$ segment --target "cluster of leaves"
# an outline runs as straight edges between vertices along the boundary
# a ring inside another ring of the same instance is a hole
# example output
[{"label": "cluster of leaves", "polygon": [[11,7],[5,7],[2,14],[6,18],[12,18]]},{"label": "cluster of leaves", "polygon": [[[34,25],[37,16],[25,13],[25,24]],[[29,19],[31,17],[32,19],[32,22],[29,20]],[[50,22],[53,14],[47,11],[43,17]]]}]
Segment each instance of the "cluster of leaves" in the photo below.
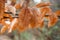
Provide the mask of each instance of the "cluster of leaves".
[{"label": "cluster of leaves", "polygon": [[[48,27],[50,27],[54,25],[58,20],[58,18],[56,14],[57,13],[52,12],[52,10],[49,6],[52,4],[48,3],[40,3],[33,7],[29,7],[29,4],[30,0],[23,0],[21,4],[14,4],[16,5],[12,6],[16,8],[16,10],[21,9],[19,14],[18,15],[19,18],[13,18],[13,19],[10,24],[3,23],[7,25],[4,25],[4,27],[2,27],[1,32],[2,33],[6,31],[7,29],[9,33],[10,32],[13,30],[17,30],[16,29],[21,32],[27,29],[32,28],[39,28],[37,27],[43,28],[44,24],[44,18],[46,18],[48,19]],[[6,8],[9,10],[14,14],[16,13],[12,10],[12,12],[11,10],[10,8],[12,7],[7,6]],[[40,8],[42,9],[39,9],[39,12],[37,8]],[[5,8],[5,10],[6,10],[6,9]],[[47,16],[48,17],[46,17],[46,16]],[[5,22],[5,21],[4,20],[4,22]]]}]

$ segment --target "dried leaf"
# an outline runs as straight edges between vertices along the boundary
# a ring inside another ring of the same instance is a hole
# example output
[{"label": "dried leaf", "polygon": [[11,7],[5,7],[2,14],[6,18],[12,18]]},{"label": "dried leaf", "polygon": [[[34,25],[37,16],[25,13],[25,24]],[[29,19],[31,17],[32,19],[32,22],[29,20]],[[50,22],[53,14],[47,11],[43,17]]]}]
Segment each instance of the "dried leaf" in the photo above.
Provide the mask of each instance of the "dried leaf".
[{"label": "dried leaf", "polygon": [[1,33],[4,33],[8,28],[9,27],[3,26],[3,28],[1,28]]},{"label": "dried leaf", "polygon": [[11,31],[17,27],[13,26],[15,25],[16,22],[17,24],[17,18],[15,18],[11,23],[9,28],[8,33],[13,32]]},{"label": "dried leaf", "polygon": [[34,28],[38,27],[40,24],[40,14],[37,9],[33,8],[31,10],[32,14],[31,12],[32,16],[32,19],[31,17],[30,24],[33,29]]},{"label": "dried leaf", "polygon": [[44,24],[44,19],[41,19],[40,22],[40,28],[43,28]]},{"label": "dried leaf", "polygon": [[16,0],[11,0],[11,5],[15,6],[14,5],[16,4]]},{"label": "dried leaf", "polygon": [[0,21],[2,17],[3,18],[4,11],[5,1],[6,0],[0,0]]},{"label": "dried leaf", "polygon": [[22,5],[19,3],[17,4],[15,4],[16,11],[17,10],[22,8]]},{"label": "dried leaf", "polygon": [[60,16],[60,10],[58,10],[55,12],[57,16]]},{"label": "dried leaf", "polygon": [[48,2],[42,3],[44,2],[37,4],[36,7],[38,8],[42,7],[49,6],[52,4]]},{"label": "dried leaf", "polygon": [[55,13],[52,13],[49,18],[48,27],[50,27],[56,24],[58,20],[58,19]]},{"label": "dried leaf", "polygon": [[41,20],[46,16],[44,15],[49,15],[46,17],[50,20],[48,20],[49,22],[48,23],[48,27],[50,27],[54,25],[54,23],[55,25],[58,19],[55,13],[53,13],[51,9],[48,7],[44,7],[42,8],[41,9],[41,15],[40,13],[41,17],[40,16]]}]

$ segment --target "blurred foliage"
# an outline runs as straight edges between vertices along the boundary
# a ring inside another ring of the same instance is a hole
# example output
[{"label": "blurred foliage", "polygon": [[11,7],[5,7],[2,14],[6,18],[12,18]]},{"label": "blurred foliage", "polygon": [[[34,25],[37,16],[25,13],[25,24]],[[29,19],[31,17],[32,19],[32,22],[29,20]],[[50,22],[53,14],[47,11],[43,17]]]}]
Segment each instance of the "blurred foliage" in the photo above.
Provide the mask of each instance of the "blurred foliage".
[{"label": "blurred foliage", "polygon": [[[18,39],[23,40],[60,40],[60,26],[59,28],[60,24],[60,19],[56,24],[56,25],[50,28],[48,28],[44,27],[41,31],[39,28],[35,29],[31,29],[30,31],[28,30],[19,34],[15,31],[16,32],[13,32],[15,36],[14,40],[20,40]],[[47,2],[45,1],[53,3],[53,6],[50,7],[54,10],[60,10],[60,4],[57,4],[59,3],[53,0],[41,0],[45,2]],[[33,4],[32,3],[32,5],[33,5]],[[20,37],[20,38],[19,39],[19,37]]]},{"label": "blurred foliage", "polygon": [[[47,29],[49,28],[43,28],[41,33],[39,29],[40,28],[32,30],[28,31],[27,31],[20,33],[20,40],[60,40],[60,28],[59,27],[60,23],[59,21],[56,25],[51,28]],[[17,37],[17,36],[16,35],[16,37]]]},{"label": "blurred foliage", "polygon": [[[17,33],[17,31],[15,31],[13,32],[14,36],[13,40],[60,40],[60,19],[56,24],[56,25],[50,28],[48,28],[44,27],[41,31],[39,28],[35,29],[31,29],[21,33]],[[52,6],[53,11],[54,10],[58,10],[59,9],[60,11],[60,4],[56,3],[56,1],[50,0],[48,1],[51,1],[52,2],[54,6]],[[43,1],[47,1],[48,0],[43,0]]]}]

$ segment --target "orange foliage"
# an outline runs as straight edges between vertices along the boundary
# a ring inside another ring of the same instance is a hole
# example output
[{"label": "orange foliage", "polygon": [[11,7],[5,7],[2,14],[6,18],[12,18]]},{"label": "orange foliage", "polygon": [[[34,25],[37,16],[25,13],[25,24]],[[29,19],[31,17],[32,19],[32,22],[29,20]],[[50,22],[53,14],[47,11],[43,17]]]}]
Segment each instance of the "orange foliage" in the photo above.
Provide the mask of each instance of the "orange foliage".
[{"label": "orange foliage", "polygon": [[16,10],[21,9],[22,5],[21,7],[20,3],[16,4],[15,5]]},{"label": "orange foliage", "polygon": [[48,2],[44,3],[43,2],[38,4],[37,3],[36,7],[41,8],[39,7],[49,6],[52,4]]},{"label": "orange foliage", "polygon": [[48,27],[50,27],[54,25],[54,23],[55,25],[58,20],[57,15],[54,13],[52,11],[49,7],[44,7],[42,8],[41,9],[41,20],[46,16],[44,15],[49,15],[47,16],[48,18]]},{"label": "orange foliage", "polygon": [[49,27],[53,26],[57,23],[58,19],[57,15],[54,13],[52,13],[49,17],[48,27]]},{"label": "orange foliage", "polygon": [[60,10],[58,10],[55,12],[57,16],[60,16]]},{"label": "orange foliage", "polygon": [[1,19],[2,17],[3,19],[4,10],[5,0],[0,0],[0,21]]},{"label": "orange foliage", "polygon": [[30,24],[32,28],[36,28],[36,27],[40,26],[40,13],[34,8],[31,9],[32,14],[31,21],[30,19]]},{"label": "orange foliage", "polygon": [[[30,28],[37,28],[40,27],[40,28],[43,28],[44,25],[44,18],[46,18],[46,15],[49,15],[47,17],[48,18],[48,27],[50,27],[53,26],[54,24],[56,24],[57,21],[58,21],[57,15],[56,14],[52,12],[52,9],[46,6],[50,6],[51,4],[50,3],[40,3],[36,5],[37,8],[43,7],[40,10],[39,12],[36,8],[33,8],[33,7],[31,8],[28,5],[29,4],[29,0],[25,0],[23,4],[23,7],[20,4],[17,4],[15,6],[16,9],[21,9],[20,12],[18,16],[19,18],[15,18],[14,19],[12,18],[12,20],[11,23],[8,25],[7,24],[3,23],[4,24],[4,27],[2,27],[2,29],[1,29],[1,33],[5,32],[7,29],[9,33],[12,32],[13,30],[18,30],[19,32],[22,32]],[[8,15],[7,16],[12,17]],[[5,21],[3,20],[3,22]],[[59,13],[59,12],[58,12]],[[5,15],[6,15],[6,14]]]},{"label": "orange foliage", "polygon": [[13,7],[16,3],[16,0],[11,0],[11,4]]},{"label": "orange foliage", "polygon": [[1,29],[1,33],[3,33],[9,29],[9,25],[5,24]]}]

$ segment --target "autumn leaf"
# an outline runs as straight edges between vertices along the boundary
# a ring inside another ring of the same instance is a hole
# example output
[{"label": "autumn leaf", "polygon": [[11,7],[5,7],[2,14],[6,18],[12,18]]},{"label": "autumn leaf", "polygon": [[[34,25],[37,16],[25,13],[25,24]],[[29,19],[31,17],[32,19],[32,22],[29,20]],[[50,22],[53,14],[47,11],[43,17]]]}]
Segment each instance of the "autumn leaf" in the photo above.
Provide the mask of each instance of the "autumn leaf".
[{"label": "autumn leaf", "polygon": [[40,12],[41,10],[41,15],[40,13],[41,17],[41,21],[45,16],[45,15],[49,15],[47,16],[48,20],[48,27],[50,27],[57,23],[58,19],[55,12],[54,14],[51,9],[48,7],[44,7],[42,8],[41,8]]},{"label": "autumn leaf", "polygon": [[54,12],[57,14],[55,15],[60,16],[60,10],[58,10]]},{"label": "autumn leaf", "polygon": [[24,8],[20,11],[19,16],[19,23],[20,21],[19,25],[23,27],[28,27],[28,26],[30,22],[31,16],[30,12],[28,8]]},{"label": "autumn leaf", "polygon": [[[1,16],[4,17],[2,16],[9,17],[10,21],[10,24],[7,24],[7,21],[5,24],[5,20],[7,20],[7,18],[5,19],[3,18],[1,23],[4,25],[1,30],[1,33],[4,33],[7,29],[9,34],[11,32],[13,31],[16,30],[19,32],[22,32],[28,29],[32,28],[36,28],[40,27],[42,29],[44,26],[44,18],[47,18],[48,20],[48,24],[47,24],[49,28],[57,23],[58,20],[57,13],[59,13],[60,11],[54,13],[50,7],[48,7],[52,4],[48,2],[42,3],[37,4],[36,7],[29,7],[29,4],[30,0],[22,0],[24,1],[21,0],[21,3],[15,4],[14,6],[10,5],[9,7],[9,5],[5,5],[5,9],[1,9],[0,13],[1,11]],[[1,10],[5,10],[7,13],[8,10],[14,14],[15,14],[18,9],[20,9],[18,16],[18,18],[14,18],[10,15],[6,14],[3,13],[5,12]],[[13,0],[11,0],[15,3],[17,1]],[[39,10],[39,12],[37,8],[41,8]],[[0,4],[1,8],[3,7],[1,6]],[[3,14],[5,15],[2,15]],[[47,15],[47,16],[46,17],[46,15]],[[1,19],[1,18],[0,17],[0,19]]]},{"label": "autumn leaf", "polygon": [[56,24],[58,20],[58,18],[56,14],[54,13],[52,13],[49,18],[48,27],[50,27]]},{"label": "autumn leaf", "polygon": [[17,18],[15,18],[15,20],[14,18],[10,24],[9,30],[8,31],[9,33],[13,31],[11,30],[15,30],[16,27],[14,26],[17,22]]},{"label": "autumn leaf", "polygon": [[16,11],[17,10],[22,8],[22,5],[19,3],[17,4],[15,4]]},{"label": "autumn leaf", "polygon": [[44,2],[46,3],[43,2],[36,5],[37,8],[48,6],[53,5],[49,2]]},{"label": "autumn leaf", "polygon": [[3,1],[4,0],[0,0],[0,21],[2,17],[3,19],[4,10],[5,0]]},{"label": "autumn leaf", "polygon": [[33,14],[31,20],[31,22],[30,23],[32,28],[35,28],[39,26],[40,24],[40,14],[38,10],[34,8],[32,8],[31,11],[32,13],[30,14]]},{"label": "autumn leaf", "polygon": [[8,29],[10,25],[5,22],[5,19],[4,21],[3,19],[1,24],[3,24],[3,27],[1,29],[1,33],[3,33],[8,30]]}]

